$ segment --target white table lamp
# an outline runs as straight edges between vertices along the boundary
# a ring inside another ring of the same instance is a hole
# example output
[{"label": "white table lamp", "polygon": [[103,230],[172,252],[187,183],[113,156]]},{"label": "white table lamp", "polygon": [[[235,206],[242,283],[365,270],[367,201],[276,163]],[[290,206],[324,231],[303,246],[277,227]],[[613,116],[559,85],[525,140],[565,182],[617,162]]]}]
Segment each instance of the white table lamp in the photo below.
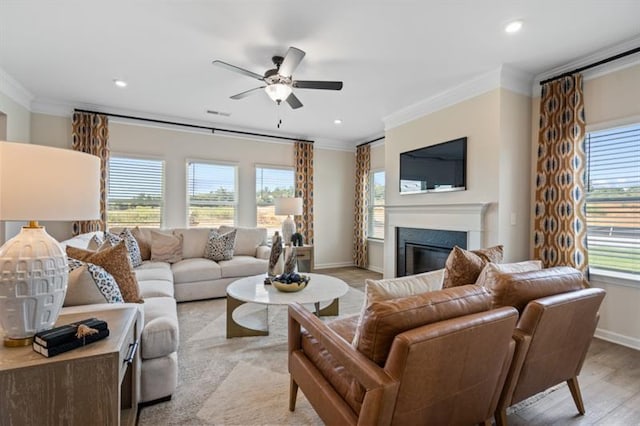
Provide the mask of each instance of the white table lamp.
[{"label": "white table lamp", "polygon": [[291,215],[302,215],[302,198],[292,197],[287,198],[275,198],[274,202],[275,206],[275,215],[287,215],[287,217],[282,224],[282,234],[283,242],[287,245],[291,244],[291,237],[296,231],[296,225],[294,221],[291,217]]},{"label": "white table lamp", "polygon": [[33,334],[53,327],[62,306],[68,282],[67,255],[58,242],[46,233],[44,227],[38,225],[38,220],[61,221],[96,219],[100,217],[100,161],[98,157],[76,151],[31,144],[13,143],[0,141],[0,221],[30,221],[19,234],[0,247],[0,324],[5,333],[5,346],[18,346],[30,344]]}]

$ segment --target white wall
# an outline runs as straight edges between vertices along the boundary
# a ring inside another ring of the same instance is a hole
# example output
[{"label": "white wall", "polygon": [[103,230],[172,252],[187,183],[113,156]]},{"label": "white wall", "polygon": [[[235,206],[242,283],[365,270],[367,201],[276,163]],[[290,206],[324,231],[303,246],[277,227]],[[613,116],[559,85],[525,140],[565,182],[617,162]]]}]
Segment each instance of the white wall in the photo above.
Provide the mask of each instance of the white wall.
[{"label": "white wall", "polygon": [[[376,272],[383,273],[384,269],[384,241],[374,240],[368,240],[368,254],[369,260],[368,269]],[[371,170],[385,170],[385,154],[384,139],[382,143],[378,142],[373,143],[370,152],[370,166]]]},{"label": "white wall", "polygon": [[317,269],[347,266],[352,266],[355,194],[355,161],[353,152],[316,149],[314,156],[314,213],[315,265]]},{"label": "white wall", "polygon": [[[31,118],[30,111],[1,92],[0,93],[0,113],[4,115],[2,122],[3,128],[2,133],[4,133],[2,140],[6,137],[6,141],[16,142],[29,143],[31,139],[30,134],[30,120]],[[22,226],[23,222],[0,222],[0,245],[17,234]]]},{"label": "white wall", "polygon": [[[166,199],[165,204],[165,228],[185,227],[187,223],[186,202],[186,162],[190,159],[223,161],[237,164],[239,193],[237,222],[239,226],[256,226],[255,189],[255,165],[293,166],[293,143],[276,143],[211,134],[129,124],[111,120],[109,142],[113,154],[136,155],[165,160]],[[316,149],[314,157],[315,201],[314,205],[315,251],[315,266],[351,265],[355,166],[352,152]],[[71,146],[71,119],[33,113],[32,124],[32,140],[36,143],[67,148]],[[46,224],[50,234],[59,239],[67,239],[71,232],[70,224]]]},{"label": "white wall", "polygon": [[[640,64],[593,78],[585,76],[584,87],[585,114],[587,123],[587,131],[625,124],[640,122]],[[640,349],[640,282],[626,282],[609,277],[591,276],[591,284],[605,289],[607,293],[601,308],[599,325],[596,333],[598,337],[628,346]],[[537,142],[539,126],[539,109],[540,99],[536,97],[532,101],[532,119],[531,124],[532,142],[531,146],[532,158],[532,193],[530,198],[533,202],[535,195],[534,179],[535,175]],[[533,254],[533,243],[529,248]]]}]

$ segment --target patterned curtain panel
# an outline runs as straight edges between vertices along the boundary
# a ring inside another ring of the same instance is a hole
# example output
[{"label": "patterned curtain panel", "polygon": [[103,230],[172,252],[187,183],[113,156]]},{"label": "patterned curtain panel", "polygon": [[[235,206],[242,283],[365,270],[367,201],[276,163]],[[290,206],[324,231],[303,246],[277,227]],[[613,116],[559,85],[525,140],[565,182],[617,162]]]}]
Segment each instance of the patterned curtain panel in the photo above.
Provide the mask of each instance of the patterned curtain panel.
[{"label": "patterned curtain panel", "polygon": [[586,199],[585,180],[586,168],[585,143],[585,123],[584,104],[581,74],[575,74],[543,85],[540,106],[540,124],[537,165],[534,235],[534,257],[542,260],[544,267],[568,265],[587,273],[588,260],[587,255],[587,233],[585,203]]},{"label": "patterned curtain panel", "polygon": [[99,220],[81,221],[77,221],[73,222],[73,235],[77,235],[83,233],[104,230],[106,226],[107,186],[109,151],[108,137],[109,133],[108,128],[108,117],[105,115],[75,112],[73,115],[72,126],[72,149],[98,156],[101,160],[100,193],[100,211],[101,216]]},{"label": "patterned curtain panel", "polygon": [[355,216],[353,252],[353,260],[356,267],[362,268],[366,268],[368,264],[368,254],[367,235],[369,199],[370,151],[370,144],[357,147],[356,156],[356,179],[355,190],[356,194],[355,205]]},{"label": "patterned curtain panel", "polygon": [[313,217],[313,158],[314,150],[313,143],[303,142],[295,142],[294,146],[295,152],[295,171],[296,175],[295,179],[295,196],[303,199],[303,215],[294,217],[297,224],[298,232],[304,236],[305,244],[313,244],[314,240]]}]

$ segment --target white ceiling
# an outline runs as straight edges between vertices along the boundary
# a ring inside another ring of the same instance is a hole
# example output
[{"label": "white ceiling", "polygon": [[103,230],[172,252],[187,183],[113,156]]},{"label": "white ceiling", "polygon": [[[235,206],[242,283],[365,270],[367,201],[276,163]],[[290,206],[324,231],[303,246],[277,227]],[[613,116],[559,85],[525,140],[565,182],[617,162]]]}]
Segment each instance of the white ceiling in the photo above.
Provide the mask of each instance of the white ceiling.
[{"label": "white ceiling", "polygon": [[[505,0],[411,1],[261,0],[190,1],[0,0],[0,67],[35,96],[34,105],[62,103],[74,107],[92,107],[111,112],[134,111],[142,115],[166,117],[226,128],[238,128],[325,141],[349,146],[383,134],[383,117],[504,65],[535,75],[640,35],[640,0],[547,0],[527,1]],[[216,58],[261,74],[270,67],[273,54],[283,55],[289,46],[295,46],[308,53],[293,76],[302,80],[343,80],[345,86],[341,92],[295,89],[305,107],[292,111],[286,104],[278,107],[263,92],[235,102],[229,96],[260,85],[258,81],[210,65]],[[510,35],[503,31],[505,23],[520,18],[525,23],[521,33]],[[228,118],[211,116],[205,112],[209,109],[232,113]],[[111,81],[117,77],[130,83],[126,89],[116,88]],[[280,130],[275,127],[279,117],[284,122]],[[332,123],[337,117],[344,121],[339,126]]]}]

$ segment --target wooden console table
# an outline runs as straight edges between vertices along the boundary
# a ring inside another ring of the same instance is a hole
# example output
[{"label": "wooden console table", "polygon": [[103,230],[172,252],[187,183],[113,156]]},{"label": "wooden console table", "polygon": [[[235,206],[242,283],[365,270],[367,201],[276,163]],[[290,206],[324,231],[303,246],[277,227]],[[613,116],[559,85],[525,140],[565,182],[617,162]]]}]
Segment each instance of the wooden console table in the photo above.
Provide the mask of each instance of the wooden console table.
[{"label": "wooden console table", "polygon": [[296,251],[298,267],[298,272],[313,272],[315,268],[314,265],[314,245],[305,245],[303,246],[297,246]]},{"label": "wooden console table", "polygon": [[61,325],[92,317],[106,321],[110,332],[109,337],[86,346],[49,358],[34,352],[31,346],[18,348],[0,347],[0,421],[0,425],[85,425],[89,424],[112,425],[135,425],[137,415],[137,406],[139,357],[136,352],[139,338],[137,334],[138,309],[134,307],[124,307],[119,309],[73,314],[61,315],[55,325]]}]

